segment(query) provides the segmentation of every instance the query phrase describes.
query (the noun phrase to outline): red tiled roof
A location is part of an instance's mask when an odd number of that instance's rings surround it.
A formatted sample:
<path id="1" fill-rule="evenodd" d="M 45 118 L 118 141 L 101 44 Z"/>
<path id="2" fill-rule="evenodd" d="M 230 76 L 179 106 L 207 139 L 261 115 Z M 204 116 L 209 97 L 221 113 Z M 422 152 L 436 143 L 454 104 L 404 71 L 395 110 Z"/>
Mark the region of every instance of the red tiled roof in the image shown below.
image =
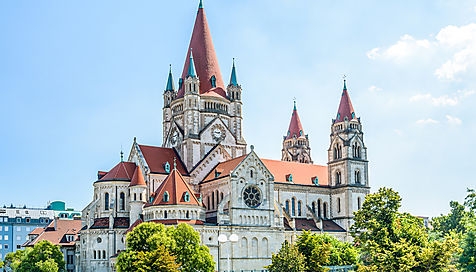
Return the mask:
<path id="1" fill-rule="evenodd" d="M 104 176 L 99 180 L 101 181 L 116 180 L 131 180 L 132 177 L 136 167 L 136 164 L 131 162 L 121 162 L 118 164 L 113 168 Z"/>
<path id="2" fill-rule="evenodd" d="M 37 235 L 41 234 L 44 230 L 44 228 L 40 227 L 35 228 L 31 233 L 30 231 L 29 235 Z"/>
<path id="3" fill-rule="evenodd" d="M 126 232 L 126 234 L 131 231 L 136 227 L 142 223 L 145 222 L 140 218 L 138 219 L 130 226 Z"/>
<path id="4" fill-rule="evenodd" d="M 295 226 L 296 230 L 307 230 L 316 231 L 320 229 L 316 226 L 316 225 L 313 219 L 308 219 L 296 218 L 295 221 Z"/>
<path id="5" fill-rule="evenodd" d="M 140 167 L 136 167 L 136 170 L 135 170 L 131 181 L 129 186 L 139 186 L 141 185 L 146 186 L 146 184 L 141 170 Z"/>
<path id="6" fill-rule="evenodd" d="M 70 246 L 74 246 L 74 238 L 73 241 L 67 241 L 65 235 L 72 235 L 77 236 L 81 228 L 81 220 L 75 219 L 54 219 L 49 225 L 42 229 L 41 234 L 38 227 L 29 234 L 38 234 L 38 237 L 24 246 L 33 246 L 40 241 L 46 240 L 50 242 L 55 245 Z M 56 230 L 55 227 L 55 221 L 56 223 Z"/>
<path id="7" fill-rule="evenodd" d="M 182 175 L 174 168 L 167 177 L 156 190 L 154 196 L 154 200 L 150 203 L 146 204 L 146 206 L 163 205 L 175 205 L 179 204 L 186 205 L 197 205 L 201 206 L 201 204 L 196 197 L 195 193 L 184 179 Z M 164 194 L 167 192 L 169 196 L 167 202 L 164 201 Z M 189 202 L 185 201 L 184 197 L 187 192 L 189 196 Z"/>
<path id="8" fill-rule="evenodd" d="M 98 229 L 109 228 L 109 218 L 107 217 L 101 217 L 103 218 L 98 218 L 94 219 L 94 222 L 90 229 Z M 127 217 L 115 217 L 114 220 L 113 228 L 128 228 L 129 226 L 129 218 Z"/>
<path id="9" fill-rule="evenodd" d="M 295 162 L 277 161 L 278 160 L 261 159 L 261 160 L 272 174 L 273 174 L 275 181 L 273 182 L 290 183 L 305 185 L 315 185 L 312 178 L 316 177 L 318 178 L 318 182 L 320 186 L 328 186 L 328 171 L 326 166 L 307 164 Z M 286 176 L 290 174 L 292 175 L 292 182 L 286 180 Z"/>
<path id="10" fill-rule="evenodd" d="M 336 119 L 336 122 L 339 122 L 344 121 L 345 117 L 349 120 L 355 119 L 355 114 L 349 95 L 344 81 L 344 87 L 339 107 L 338 112 Z"/>
<path id="11" fill-rule="evenodd" d="M 215 168 L 213 168 L 211 172 L 207 175 L 203 181 L 204 182 L 212 180 L 216 178 L 224 177 L 229 175 L 247 155 L 244 155 L 224 162 L 219 163 Z M 220 174 L 217 176 L 218 172 Z"/>
<path id="12" fill-rule="evenodd" d="M 200 95 L 209 92 L 215 93 L 226 98 L 226 94 L 224 85 L 214 48 L 210 31 L 208 25 L 204 10 L 203 8 L 199 8 L 196 19 L 187 53 L 185 64 L 181 78 L 184 79 L 186 78 L 190 61 L 190 56 L 191 48 L 193 51 L 193 59 L 198 77 L 200 81 Z M 214 75 L 216 79 L 216 88 L 212 88 L 211 79 Z M 181 88 L 178 92 L 177 97 L 182 97 L 184 94 L 184 88 Z"/>
<path id="13" fill-rule="evenodd" d="M 174 158 L 176 158 L 176 166 L 177 170 L 179 170 L 182 175 L 188 175 L 188 173 L 178 154 L 174 150 L 173 148 L 168 148 L 152 146 L 142 145 L 138 145 L 149 167 L 151 172 L 156 173 L 166 173 L 165 166 L 166 162 L 168 162 L 172 170 L 174 162 Z"/>
<path id="14" fill-rule="evenodd" d="M 290 123 L 287 134 L 286 139 L 290 139 L 294 137 L 294 136 L 297 138 L 301 137 L 305 137 L 304 134 L 303 128 L 301 124 L 300 120 L 296 107 L 294 107 Z"/>

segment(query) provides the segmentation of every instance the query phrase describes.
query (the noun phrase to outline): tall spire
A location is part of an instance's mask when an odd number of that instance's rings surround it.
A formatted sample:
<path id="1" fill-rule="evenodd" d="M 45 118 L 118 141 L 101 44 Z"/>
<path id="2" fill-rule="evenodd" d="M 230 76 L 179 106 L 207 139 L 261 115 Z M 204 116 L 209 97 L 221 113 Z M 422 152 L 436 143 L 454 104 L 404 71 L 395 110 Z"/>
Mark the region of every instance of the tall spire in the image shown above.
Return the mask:
<path id="1" fill-rule="evenodd" d="M 304 137 L 304 133 L 300 120 L 297 110 L 296 105 L 296 101 L 294 101 L 294 106 L 290 123 L 286 137 L 286 139 L 290 139 L 294 137 L 295 135 L 298 139 L 298 137 Z"/>
<path id="2" fill-rule="evenodd" d="M 347 90 L 346 84 L 346 80 L 344 78 L 344 85 L 342 95 L 339 106 L 338 112 L 336 118 L 335 122 L 340 122 L 345 120 L 345 117 L 347 117 L 347 120 L 351 120 L 356 118 L 354 110 Z"/>
<path id="3" fill-rule="evenodd" d="M 192 47 L 190 50 L 190 55 L 189 64 L 188 68 L 187 77 L 191 76 L 192 78 L 196 77 L 195 65 L 194 63 L 192 51 Z"/>
<path id="4" fill-rule="evenodd" d="M 203 5 L 202 0 L 200 0 L 199 5 L 199 9 L 203 8 Z"/>
<path id="5" fill-rule="evenodd" d="M 172 73 L 171 66 L 170 64 L 168 79 L 167 82 L 166 91 L 174 91 L 174 85 Z"/>
<path id="6" fill-rule="evenodd" d="M 236 74 L 235 64 L 234 57 L 233 59 L 233 63 L 231 75 L 230 80 L 230 85 L 237 86 L 238 86 Z"/>
<path id="7" fill-rule="evenodd" d="M 222 77 L 218 63 L 212 40 L 212 38 L 203 7 L 203 3 L 200 3 L 187 54 L 181 78 L 185 79 L 188 73 L 191 52 L 190 49 L 193 48 L 193 58 L 196 70 L 196 73 L 200 80 L 200 95 L 211 91 L 219 95 L 226 98 L 225 86 Z M 184 88 L 182 87 L 178 92 L 177 97 L 183 97 L 184 93 Z M 214 84 L 216 87 L 212 87 L 212 77 L 215 76 Z"/>

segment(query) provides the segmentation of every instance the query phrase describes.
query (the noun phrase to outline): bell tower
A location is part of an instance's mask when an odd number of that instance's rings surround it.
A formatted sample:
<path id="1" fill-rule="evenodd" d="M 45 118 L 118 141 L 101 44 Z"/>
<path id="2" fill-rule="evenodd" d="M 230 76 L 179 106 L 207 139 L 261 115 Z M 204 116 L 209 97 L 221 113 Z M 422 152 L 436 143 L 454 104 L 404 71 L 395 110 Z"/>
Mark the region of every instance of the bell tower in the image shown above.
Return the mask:
<path id="1" fill-rule="evenodd" d="M 365 197 L 369 192 L 368 173 L 367 149 L 364 142 L 361 119 L 357 117 L 353 108 L 346 85 L 346 80 L 344 80 L 344 86 L 336 119 L 332 120 L 330 140 L 330 146 L 328 150 L 328 167 L 329 185 L 335 188 L 331 197 L 331 217 L 345 229 L 349 229 L 353 222 L 353 212 L 359 210 Z"/>
<path id="2" fill-rule="evenodd" d="M 242 90 L 241 85 L 238 84 L 237 79 L 236 73 L 235 62 L 233 58 L 232 72 L 231 73 L 230 82 L 227 88 L 227 95 L 230 101 L 231 111 L 230 113 L 231 117 L 231 130 L 238 142 L 243 142 L 242 127 L 242 102 L 241 98 Z"/>
<path id="3" fill-rule="evenodd" d="M 308 135 L 305 135 L 300 121 L 296 106 L 296 102 L 294 100 L 294 107 L 289 127 L 286 136 L 283 137 L 282 161 L 287 161 L 305 163 L 312 164 L 313 162 L 311 158 L 310 151 L 309 140 Z"/>
<path id="4" fill-rule="evenodd" d="M 173 79 L 171 67 L 171 64 L 170 66 L 169 73 L 166 88 L 163 94 L 164 99 L 163 114 L 163 140 L 165 145 L 165 143 L 166 135 L 170 129 L 171 125 L 172 117 L 172 112 L 170 104 L 175 99 L 176 95 Z"/>

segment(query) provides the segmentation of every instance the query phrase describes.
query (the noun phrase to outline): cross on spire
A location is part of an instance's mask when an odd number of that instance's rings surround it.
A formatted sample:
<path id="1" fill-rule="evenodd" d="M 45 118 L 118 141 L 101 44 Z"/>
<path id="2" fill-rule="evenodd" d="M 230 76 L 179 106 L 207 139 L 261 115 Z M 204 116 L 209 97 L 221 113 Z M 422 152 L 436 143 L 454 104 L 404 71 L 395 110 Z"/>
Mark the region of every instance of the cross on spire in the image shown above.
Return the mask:
<path id="1" fill-rule="evenodd" d="M 176 170 L 176 157 L 174 157 L 174 170 Z"/>

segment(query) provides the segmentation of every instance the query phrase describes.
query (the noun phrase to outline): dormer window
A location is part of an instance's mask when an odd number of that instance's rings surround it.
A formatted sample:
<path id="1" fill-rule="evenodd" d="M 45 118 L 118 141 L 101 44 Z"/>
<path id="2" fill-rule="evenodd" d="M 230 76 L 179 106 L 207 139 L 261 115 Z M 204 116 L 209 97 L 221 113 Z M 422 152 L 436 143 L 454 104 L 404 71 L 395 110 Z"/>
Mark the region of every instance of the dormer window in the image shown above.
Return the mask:
<path id="1" fill-rule="evenodd" d="M 166 173 L 170 173 L 170 165 L 167 161 L 164 166 L 165 171 Z"/>
<path id="2" fill-rule="evenodd" d="M 286 174 L 286 181 L 291 182 L 293 182 L 293 179 L 292 174 L 288 174 L 287 176 Z"/>
<path id="3" fill-rule="evenodd" d="M 221 172 L 219 172 L 216 168 L 215 171 L 215 178 L 218 178 L 220 176 Z"/>
<path id="4" fill-rule="evenodd" d="M 339 120 L 340 118 L 340 113 L 337 114 L 337 119 L 335 120 Z"/>
<path id="5" fill-rule="evenodd" d="M 190 194 L 187 192 L 185 192 L 184 195 L 184 201 L 186 202 L 190 202 Z"/>
<path id="6" fill-rule="evenodd" d="M 215 88 L 216 86 L 216 79 L 215 75 L 213 75 L 210 80 L 211 82 L 212 87 Z"/>
<path id="7" fill-rule="evenodd" d="M 355 119 L 355 113 L 353 111 L 352 115 L 352 119 Z"/>
<path id="8" fill-rule="evenodd" d="M 319 186 L 318 179 L 318 177 L 316 176 L 312 178 L 312 182 L 316 185 Z"/>
<path id="9" fill-rule="evenodd" d="M 303 136 L 303 132 L 304 131 L 300 130 L 300 136 Z"/>
<path id="10" fill-rule="evenodd" d="M 163 200 L 164 202 L 168 202 L 169 200 L 169 193 L 166 191 L 163 196 Z"/>

